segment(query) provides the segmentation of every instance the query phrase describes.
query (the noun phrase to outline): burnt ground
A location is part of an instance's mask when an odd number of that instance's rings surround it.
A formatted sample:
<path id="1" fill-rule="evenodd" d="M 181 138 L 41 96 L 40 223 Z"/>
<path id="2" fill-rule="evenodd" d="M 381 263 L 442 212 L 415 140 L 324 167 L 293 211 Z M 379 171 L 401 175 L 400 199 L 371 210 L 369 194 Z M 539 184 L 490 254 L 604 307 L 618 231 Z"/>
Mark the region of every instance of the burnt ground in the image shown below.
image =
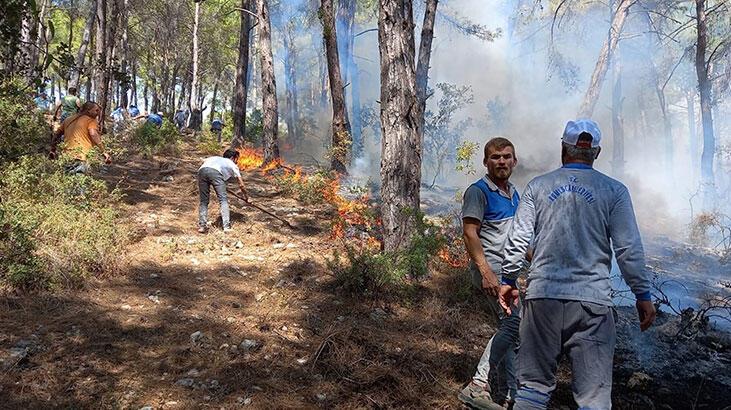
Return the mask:
<path id="1" fill-rule="evenodd" d="M 326 260 L 341 244 L 329 238 L 333 210 L 325 206 L 307 206 L 281 194 L 256 171 L 245 176 L 252 199 L 301 227 L 295 231 L 257 210 L 243 207 L 231 198 L 234 233 L 224 235 L 218 228 L 203 236 L 195 232 L 197 200 L 194 174 L 203 156 L 187 147 L 179 158 L 163 160 L 131 157 L 114 165 L 100 176 L 126 193 L 121 211 L 133 241 L 125 255 L 125 267 L 120 273 L 90 280 L 84 288 L 48 293 L 3 293 L 0 305 L 0 408 L 133 408 L 176 409 L 203 408 L 461 408 L 455 394 L 469 379 L 485 344 L 494 331 L 494 321 L 484 313 L 462 273 L 435 268 L 431 277 L 396 295 L 375 299 L 341 293 L 326 266 Z M 731 405 L 729 389 L 729 343 L 721 337 L 692 341 L 678 341 L 655 329 L 655 350 L 649 354 L 639 347 L 650 334 L 637 337 L 632 316 L 622 315 L 615 370 L 615 408 L 720 409 Z M 567 368 L 564 364 L 552 408 L 573 408 Z M 214 199 L 210 215 L 219 215 Z"/>

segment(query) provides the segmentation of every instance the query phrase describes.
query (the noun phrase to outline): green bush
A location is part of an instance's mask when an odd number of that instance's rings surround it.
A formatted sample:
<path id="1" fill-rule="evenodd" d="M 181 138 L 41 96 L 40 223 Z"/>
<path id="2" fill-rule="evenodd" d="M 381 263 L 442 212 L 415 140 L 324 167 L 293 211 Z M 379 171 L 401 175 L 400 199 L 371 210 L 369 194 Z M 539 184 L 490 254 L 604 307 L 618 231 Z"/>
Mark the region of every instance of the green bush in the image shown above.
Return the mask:
<path id="1" fill-rule="evenodd" d="M 293 195 L 300 201 L 308 205 L 323 204 L 327 199 L 326 197 L 334 180 L 332 175 L 327 171 L 319 171 L 311 175 L 305 175 L 298 173 L 287 172 L 274 178 L 275 183 L 283 193 Z"/>
<path id="2" fill-rule="evenodd" d="M 219 143 L 215 134 L 209 131 L 204 131 L 199 133 L 200 139 L 197 144 L 197 149 L 202 153 L 208 155 L 220 155 L 222 151 L 222 147 L 220 143 Z"/>
<path id="3" fill-rule="evenodd" d="M 35 105 L 18 80 L 6 80 L 0 86 L 5 91 L 0 99 L 0 165 L 8 161 L 16 160 L 19 156 L 40 152 L 45 145 L 50 141 L 51 130 L 44 120 L 43 115 L 35 110 Z"/>
<path id="4" fill-rule="evenodd" d="M 152 124 L 145 122 L 136 129 L 134 133 L 133 142 L 138 145 L 141 150 L 144 154 L 149 156 L 162 153 L 173 154 L 177 153 L 179 150 L 180 134 L 171 121 L 163 121 L 162 127 L 158 128 Z"/>
<path id="5" fill-rule="evenodd" d="M 119 199 L 119 192 L 109 192 L 104 182 L 85 175 L 69 175 L 64 172 L 61 163 L 48 160 L 41 156 L 24 156 L 16 162 L 7 164 L 0 174 L 0 280 L 1 284 L 22 288 L 48 288 L 79 285 L 89 275 L 113 272 L 118 266 L 127 235 L 125 231 L 117 225 L 118 219 L 115 207 Z"/>
<path id="6" fill-rule="evenodd" d="M 419 212 L 415 215 L 417 222 L 417 229 L 408 248 L 400 251 L 390 252 L 381 251 L 370 246 L 352 245 L 353 241 L 345 243 L 345 254 L 336 251 L 332 259 L 327 261 L 328 268 L 333 272 L 339 285 L 351 293 L 377 293 L 399 288 L 409 279 L 420 279 L 428 275 L 429 262 L 445 244 L 445 238 L 438 227 L 425 220 L 423 213 Z"/>

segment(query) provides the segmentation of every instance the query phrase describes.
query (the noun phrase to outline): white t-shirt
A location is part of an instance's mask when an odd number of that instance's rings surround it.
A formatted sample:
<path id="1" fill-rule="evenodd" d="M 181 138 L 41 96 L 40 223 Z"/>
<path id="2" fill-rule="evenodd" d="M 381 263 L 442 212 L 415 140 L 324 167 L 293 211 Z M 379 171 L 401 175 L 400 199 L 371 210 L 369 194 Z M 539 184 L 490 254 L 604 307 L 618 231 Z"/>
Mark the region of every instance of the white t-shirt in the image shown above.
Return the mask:
<path id="1" fill-rule="evenodd" d="M 237 165 L 230 159 L 218 156 L 214 156 L 207 158 L 199 169 L 206 168 L 210 168 L 214 169 L 218 171 L 222 174 L 224 180 L 227 180 L 233 176 L 241 177 L 240 171 Z"/>

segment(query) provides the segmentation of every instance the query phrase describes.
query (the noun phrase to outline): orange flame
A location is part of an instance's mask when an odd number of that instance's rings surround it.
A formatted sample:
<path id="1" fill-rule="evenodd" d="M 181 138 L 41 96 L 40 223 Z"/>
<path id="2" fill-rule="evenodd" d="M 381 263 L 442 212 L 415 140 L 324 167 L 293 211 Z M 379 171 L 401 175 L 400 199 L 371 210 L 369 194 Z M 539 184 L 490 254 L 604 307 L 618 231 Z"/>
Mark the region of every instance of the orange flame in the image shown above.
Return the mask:
<path id="1" fill-rule="evenodd" d="M 237 162 L 237 164 L 240 170 L 246 171 L 255 169 L 261 167 L 264 161 L 262 151 L 247 147 L 247 148 L 238 149 L 239 155 Z"/>
<path id="2" fill-rule="evenodd" d="M 465 257 L 457 257 L 453 256 L 450 250 L 449 246 L 445 246 L 439 250 L 437 254 L 441 260 L 450 266 L 456 268 L 463 268 L 467 266 L 468 262 Z"/>

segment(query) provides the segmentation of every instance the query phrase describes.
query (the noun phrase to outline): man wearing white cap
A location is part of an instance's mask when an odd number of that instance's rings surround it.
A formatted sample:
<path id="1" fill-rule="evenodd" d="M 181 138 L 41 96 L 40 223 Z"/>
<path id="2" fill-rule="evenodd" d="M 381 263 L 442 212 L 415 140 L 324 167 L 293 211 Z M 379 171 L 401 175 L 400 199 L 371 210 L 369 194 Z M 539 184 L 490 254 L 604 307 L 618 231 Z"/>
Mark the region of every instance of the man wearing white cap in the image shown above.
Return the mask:
<path id="1" fill-rule="evenodd" d="M 514 409 L 545 409 L 556 384 L 556 371 L 559 358 L 565 354 L 571 361 L 573 394 L 579 408 L 611 409 L 612 366 L 615 343 L 615 313 L 610 295 L 610 277 L 612 249 L 625 282 L 635 295 L 641 330 L 646 330 L 655 320 L 655 310 L 650 298 L 650 276 L 645 269 L 644 252 L 629 193 L 623 184 L 593 169 L 593 164 L 600 152 L 601 133 L 596 123 L 590 120 L 568 121 L 562 139 L 562 167 L 533 179 L 525 188 L 504 252 L 500 301 L 508 313 L 519 295 L 515 283 L 526 250 L 531 243 L 534 251 L 523 309 L 517 365 L 519 388 Z"/>

